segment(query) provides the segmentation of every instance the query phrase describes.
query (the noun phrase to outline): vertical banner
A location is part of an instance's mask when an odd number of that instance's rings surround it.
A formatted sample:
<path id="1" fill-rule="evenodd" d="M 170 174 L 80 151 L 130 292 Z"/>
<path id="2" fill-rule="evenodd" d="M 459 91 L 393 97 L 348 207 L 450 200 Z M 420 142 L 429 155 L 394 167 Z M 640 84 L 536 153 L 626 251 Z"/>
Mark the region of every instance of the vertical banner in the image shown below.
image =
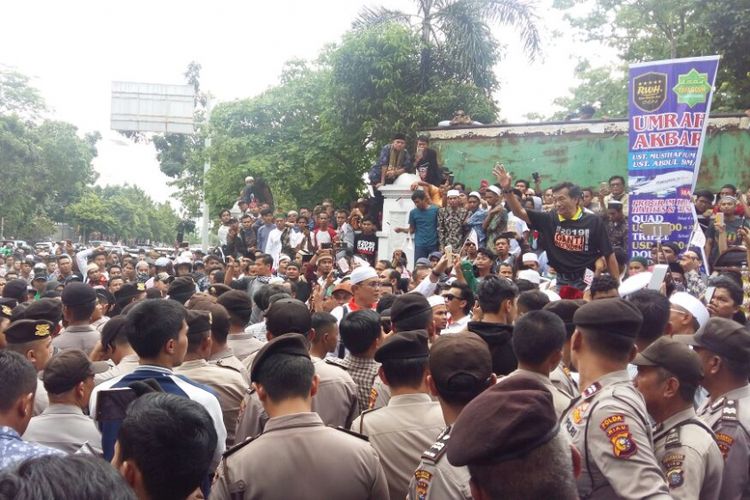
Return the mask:
<path id="1" fill-rule="evenodd" d="M 629 240 L 630 256 L 650 257 L 650 248 L 654 239 L 642 233 L 640 223 L 669 223 L 672 231 L 666 240 L 677 243 L 683 249 L 687 246 L 697 222 L 694 217 L 691 198 L 697 179 L 719 57 L 704 57 L 651 62 L 631 65 L 629 73 L 629 152 L 628 156 Z"/>

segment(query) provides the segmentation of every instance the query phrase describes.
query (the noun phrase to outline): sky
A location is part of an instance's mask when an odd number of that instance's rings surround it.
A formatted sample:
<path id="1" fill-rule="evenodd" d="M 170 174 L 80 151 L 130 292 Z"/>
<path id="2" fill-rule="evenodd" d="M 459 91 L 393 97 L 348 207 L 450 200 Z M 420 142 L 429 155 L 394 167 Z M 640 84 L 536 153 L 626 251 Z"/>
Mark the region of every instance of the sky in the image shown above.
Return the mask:
<path id="1" fill-rule="evenodd" d="M 294 58 L 314 59 L 324 45 L 339 41 L 363 6 L 382 6 L 415 12 L 414 0 L 384 0 L 363 2 L 359 0 L 285 0 L 240 2 L 229 0 L 196 1 L 134 0 L 127 2 L 30 0 L 23 2 L 5 2 L 0 28 L 0 63 L 30 76 L 51 109 L 50 117 L 76 124 L 81 134 L 98 129 L 103 135 L 94 164 L 101 185 L 129 183 L 140 186 L 156 201 L 170 201 L 177 209 L 167 177 L 160 172 L 152 144 L 134 144 L 110 129 L 111 81 L 123 81 L 181 84 L 186 66 L 192 59 L 202 64 L 202 87 L 221 101 L 251 97 L 276 84 L 284 62 Z M 553 100 L 576 83 L 572 72 L 579 54 L 591 53 L 592 48 L 573 39 L 571 33 L 552 39 L 551 30 L 564 31 L 560 13 L 550 8 L 552 0 L 536 0 L 543 40 L 543 57 L 529 65 L 513 31 L 501 27 L 492 29 L 507 49 L 496 71 L 502 87 L 496 96 L 501 109 L 501 119 L 521 123 L 529 111 L 550 115 Z M 604 49 L 598 48 L 597 63 L 610 57 Z"/>

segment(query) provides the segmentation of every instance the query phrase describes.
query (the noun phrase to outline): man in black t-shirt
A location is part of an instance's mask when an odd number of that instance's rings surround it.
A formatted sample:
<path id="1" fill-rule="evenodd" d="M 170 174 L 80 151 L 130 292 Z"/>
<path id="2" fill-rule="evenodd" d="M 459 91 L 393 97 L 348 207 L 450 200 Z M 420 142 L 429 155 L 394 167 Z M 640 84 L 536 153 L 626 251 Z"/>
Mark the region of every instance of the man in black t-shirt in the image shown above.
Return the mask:
<path id="1" fill-rule="evenodd" d="M 375 227 L 374 220 L 370 217 L 365 217 L 361 224 L 362 232 L 363 233 L 355 235 L 354 246 L 354 254 L 366 260 L 374 267 L 378 248 L 378 239 L 375 233 Z"/>
<path id="2" fill-rule="evenodd" d="M 542 212 L 524 209 L 517 197 L 513 195 L 511 184 L 512 180 L 502 164 L 492 169 L 502 189 L 506 203 L 515 215 L 525 221 L 530 228 L 538 231 L 543 247 L 546 251 L 550 263 L 557 272 L 557 286 L 569 285 L 583 290 L 586 286 L 583 279 L 587 268 L 593 268 L 596 260 L 601 256 L 606 259 L 610 275 L 616 280 L 619 275 L 619 269 L 609 241 L 603 220 L 597 216 L 585 213 L 580 206 L 581 188 L 569 182 L 562 183 L 552 188 L 554 197 L 554 209 L 549 212 Z"/>

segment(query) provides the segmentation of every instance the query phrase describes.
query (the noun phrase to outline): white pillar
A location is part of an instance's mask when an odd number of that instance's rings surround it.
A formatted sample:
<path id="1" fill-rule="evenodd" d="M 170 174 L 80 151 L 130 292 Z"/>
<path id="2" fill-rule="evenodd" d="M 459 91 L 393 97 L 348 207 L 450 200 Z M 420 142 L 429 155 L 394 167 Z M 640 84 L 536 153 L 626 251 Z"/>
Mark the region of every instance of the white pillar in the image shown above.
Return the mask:
<path id="1" fill-rule="evenodd" d="M 414 251 L 413 242 L 407 249 L 405 245 L 408 236 L 404 233 L 396 233 L 393 228 L 400 227 L 408 227 L 408 214 L 415 206 L 411 199 L 412 192 L 410 188 L 413 182 L 419 180 L 418 176 L 411 174 L 401 174 L 393 184 L 384 185 L 379 189 L 384 198 L 382 225 L 382 230 L 377 232 L 378 240 L 378 260 L 391 260 L 393 251 L 397 249 L 403 249 L 408 259 L 408 268 L 412 269 L 414 265 Z"/>

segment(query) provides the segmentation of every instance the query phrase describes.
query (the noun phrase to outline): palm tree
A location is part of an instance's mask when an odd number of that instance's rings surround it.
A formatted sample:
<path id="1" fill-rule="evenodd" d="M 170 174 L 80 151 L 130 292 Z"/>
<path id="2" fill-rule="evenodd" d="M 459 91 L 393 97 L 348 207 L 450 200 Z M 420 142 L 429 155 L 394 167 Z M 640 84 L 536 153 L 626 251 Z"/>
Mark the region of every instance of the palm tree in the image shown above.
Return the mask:
<path id="1" fill-rule="evenodd" d="M 418 7 L 418 15 L 411 15 L 405 12 L 378 7 L 372 8 L 365 7 L 353 24 L 355 29 L 365 29 L 381 24 L 395 22 L 419 31 L 422 44 L 420 66 L 422 91 L 428 89 L 428 81 L 433 72 L 433 58 L 440 61 L 441 75 L 472 83 L 490 93 L 497 84 L 491 69 L 498 60 L 499 44 L 492 35 L 489 24 L 507 25 L 519 30 L 525 53 L 531 62 L 540 54 L 541 43 L 537 25 L 537 16 L 532 5 L 525 0 L 416 0 Z"/>

